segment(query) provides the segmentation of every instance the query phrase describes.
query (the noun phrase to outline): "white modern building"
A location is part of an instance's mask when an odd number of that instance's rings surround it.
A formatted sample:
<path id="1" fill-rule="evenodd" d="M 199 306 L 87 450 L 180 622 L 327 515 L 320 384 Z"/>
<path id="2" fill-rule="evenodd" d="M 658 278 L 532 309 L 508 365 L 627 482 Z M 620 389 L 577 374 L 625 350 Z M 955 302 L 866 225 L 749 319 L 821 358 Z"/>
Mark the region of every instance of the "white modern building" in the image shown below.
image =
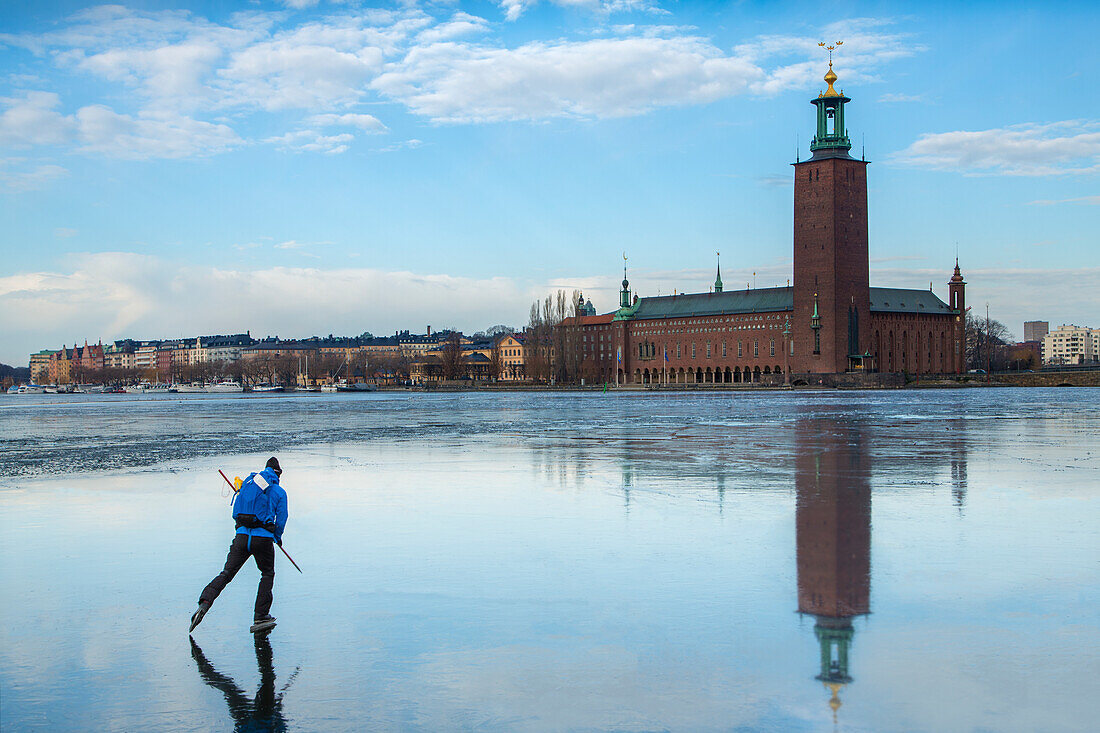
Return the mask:
<path id="1" fill-rule="evenodd" d="M 139 370 L 146 370 L 155 369 L 157 365 L 157 351 L 159 342 L 155 341 L 142 341 L 134 348 L 133 357 L 133 367 Z"/>
<path id="2" fill-rule="evenodd" d="M 1100 329 L 1096 329 L 1071 325 L 1063 325 L 1044 336 L 1042 340 L 1042 356 L 1044 364 L 1078 364 L 1100 361 Z"/>

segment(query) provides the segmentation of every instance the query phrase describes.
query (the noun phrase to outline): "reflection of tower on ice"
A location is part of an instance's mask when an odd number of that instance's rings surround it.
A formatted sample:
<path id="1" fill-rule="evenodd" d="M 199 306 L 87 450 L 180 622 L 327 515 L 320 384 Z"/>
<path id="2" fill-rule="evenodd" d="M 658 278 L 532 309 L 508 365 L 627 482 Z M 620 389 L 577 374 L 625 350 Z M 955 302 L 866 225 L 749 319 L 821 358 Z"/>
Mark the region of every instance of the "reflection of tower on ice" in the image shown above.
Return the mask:
<path id="1" fill-rule="evenodd" d="M 824 683 L 832 694 L 830 705 L 835 713 L 840 706 L 839 691 L 852 680 L 849 671 L 849 651 L 853 637 L 852 618 L 869 613 L 871 506 L 869 461 L 858 425 L 830 420 L 814 420 L 802 423 L 797 427 L 796 487 L 797 499 L 796 522 L 799 612 L 815 616 L 815 635 L 820 645 L 820 671 L 816 678 Z"/>
<path id="2" fill-rule="evenodd" d="M 966 420 L 954 420 L 951 429 L 952 439 L 950 443 L 951 475 L 953 501 L 961 514 L 964 507 L 967 490 L 967 473 L 968 453 L 966 441 Z"/>

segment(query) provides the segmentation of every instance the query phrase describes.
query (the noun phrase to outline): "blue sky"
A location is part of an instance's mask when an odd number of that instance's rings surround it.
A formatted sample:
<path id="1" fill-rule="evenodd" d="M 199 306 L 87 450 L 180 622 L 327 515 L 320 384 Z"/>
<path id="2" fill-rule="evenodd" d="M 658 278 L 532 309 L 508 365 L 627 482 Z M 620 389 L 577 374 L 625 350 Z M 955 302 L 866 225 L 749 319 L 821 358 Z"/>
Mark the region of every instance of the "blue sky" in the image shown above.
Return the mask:
<path id="1" fill-rule="evenodd" d="M 582 289 L 602 312 L 615 306 L 624 250 L 641 295 L 707 290 L 719 250 L 726 287 L 785 284 L 791 273 L 791 163 L 813 134 L 813 106 L 828 61 L 816 42 L 844 40 L 834 64 L 850 103 L 847 120 L 856 153 L 865 145 L 868 159 L 872 283 L 885 286 L 933 287 L 944 298 L 957 245 L 972 305 L 1004 321 L 1017 337 L 1026 318 L 1100 326 L 1100 56 L 1093 35 L 1100 13 L 1091 3 L 699 3 L 640 0 L 519 0 L 383 4 L 292 0 L 281 2 L 4 3 L 0 10 L 0 362 L 23 364 L 29 351 L 90 339 L 157 338 L 242 331 L 286 337 L 452 327 L 471 332 L 496 323 L 524 325 L 531 301 L 558 287 Z"/>

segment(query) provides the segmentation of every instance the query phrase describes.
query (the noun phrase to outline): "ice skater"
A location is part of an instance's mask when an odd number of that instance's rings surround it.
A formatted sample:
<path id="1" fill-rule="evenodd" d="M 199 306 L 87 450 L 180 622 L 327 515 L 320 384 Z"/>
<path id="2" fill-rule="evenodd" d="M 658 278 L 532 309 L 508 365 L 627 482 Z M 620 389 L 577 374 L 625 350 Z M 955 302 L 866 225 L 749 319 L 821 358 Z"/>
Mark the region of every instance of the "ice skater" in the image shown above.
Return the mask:
<path id="1" fill-rule="evenodd" d="M 275 569 L 275 544 L 282 546 L 282 537 L 288 517 L 286 492 L 279 484 L 282 471 L 277 458 L 271 457 L 262 472 L 250 474 L 242 483 L 231 504 L 231 514 L 235 522 L 236 534 L 230 546 L 224 568 L 205 588 L 200 595 L 198 606 L 192 617 L 189 632 L 196 628 L 221 592 L 234 577 L 250 556 L 254 557 L 261 574 L 254 609 L 254 622 L 250 629 L 254 634 L 275 627 L 276 619 L 270 615 Z"/>

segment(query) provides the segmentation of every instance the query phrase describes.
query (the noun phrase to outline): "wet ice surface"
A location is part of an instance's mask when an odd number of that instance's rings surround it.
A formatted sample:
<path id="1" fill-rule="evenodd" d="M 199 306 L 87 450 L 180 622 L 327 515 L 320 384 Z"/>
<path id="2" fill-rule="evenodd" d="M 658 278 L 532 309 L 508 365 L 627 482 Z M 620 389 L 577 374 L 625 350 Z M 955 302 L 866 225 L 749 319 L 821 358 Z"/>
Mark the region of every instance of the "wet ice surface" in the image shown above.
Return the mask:
<path id="1" fill-rule="evenodd" d="M 6 398 L 0 409 L 0 728 L 58 730 L 656 730 L 1091 730 L 1100 691 L 1100 441 L 1099 390 L 966 390 L 962 391 L 667 394 L 332 395 L 210 399 Z M 292 515 L 285 543 L 306 574 L 278 558 L 274 612 L 280 622 L 268 641 L 256 643 L 247 631 L 258 572 L 246 565 L 188 642 L 186 626 L 198 593 L 223 563 L 233 529 L 216 468 L 243 475 L 279 452 Z"/>

